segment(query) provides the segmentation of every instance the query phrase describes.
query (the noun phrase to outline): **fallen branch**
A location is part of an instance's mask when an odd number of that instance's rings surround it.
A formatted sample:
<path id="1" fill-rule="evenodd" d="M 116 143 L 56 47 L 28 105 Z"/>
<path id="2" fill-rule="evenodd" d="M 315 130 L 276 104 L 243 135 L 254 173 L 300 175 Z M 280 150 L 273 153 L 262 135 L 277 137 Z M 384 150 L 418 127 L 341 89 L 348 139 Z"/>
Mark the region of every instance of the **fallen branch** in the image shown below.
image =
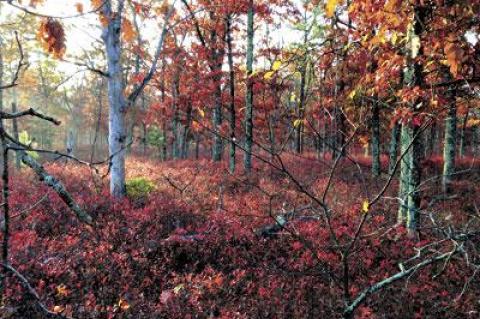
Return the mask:
<path id="1" fill-rule="evenodd" d="M 354 311 L 371 295 L 380 290 L 389 286 L 395 282 L 400 280 L 410 275 L 419 270 L 437 262 L 450 259 L 454 255 L 460 251 L 457 245 L 457 247 L 451 251 L 438 255 L 428 258 L 411 267 L 406 269 L 401 265 L 401 271 L 396 274 L 374 284 L 369 287 L 361 292 L 350 304 L 346 306 L 343 312 L 343 318 L 352 318 Z"/>
<path id="2" fill-rule="evenodd" d="M 46 318 L 60 318 L 64 319 L 71 318 L 61 314 L 50 311 L 46 305 L 42 301 L 38 294 L 26 278 L 19 272 L 15 268 L 8 264 L 0 263 L 0 264 L 6 271 L 11 273 L 15 277 L 16 277 L 27 292 L 35 301 L 38 307 L 46 316 Z"/>
<path id="3" fill-rule="evenodd" d="M 47 173 L 43 166 L 30 156 L 29 156 L 27 152 L 23 150 L 18 151 L 21 161 L 26 165 L 31 168 L 44 183 L 52 188 L 60 197 L 63 201 L 76 215 L 78 219 L 87 224 L 91 225 L 94 222 L 91 216 L 83 210 L 79 206 L 68 192 L 60 181 Z"/>

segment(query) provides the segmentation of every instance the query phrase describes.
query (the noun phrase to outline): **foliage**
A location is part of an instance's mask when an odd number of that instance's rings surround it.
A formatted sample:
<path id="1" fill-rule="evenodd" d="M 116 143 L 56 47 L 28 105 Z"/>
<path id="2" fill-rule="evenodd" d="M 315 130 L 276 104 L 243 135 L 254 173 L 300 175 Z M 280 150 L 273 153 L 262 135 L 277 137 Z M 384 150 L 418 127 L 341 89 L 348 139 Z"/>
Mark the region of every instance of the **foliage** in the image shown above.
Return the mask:
<path id="1" fill-rule="evenodd" d="M 27 131 L 23 131 L 19 133 L 19 142 L 25 145 L 35 147 L 34 142 L 35 141 L 31 138 L 30 137 Z M 40 155 L 35 151 L 27 151 L 27 155 L 28 153 L 32 158 L 37 159 L 39 159 Z"/>
<path id="2" fill-rule="evenodd" d="M 127 195 L 131 200 L 136 201 L 146 200 L 155 188 L 155 184 L 151 181 L 146 178 L 142 177 L 136 177 L 138 178 L 133 178 L 126 181 L 126 185 Z"/>
<path id="3" fill-rule="evenodd" d="M 96 220 L 95 231 L 78 223 L 55 195 L 50 195 L 30 211 L 24 210 L 44 196 L 45 188 L 27 175 L 16 177 L 10 199 L 15 213 L 23 211 L 22 221 L 13 223 L 11 247 L 12 264 L 27 276 L 50 309 L 77 318 L 266 318 L 298 318 L 326 316 L 337 319 L 343 306 L 341 286 L 334 280 L 343 274 L 339 258 L 328 245 L 328 232 L 322 221 L 313 219 L 297 220 L 278 236 L 267 239 L 257 237 L 250 229 L 274 222 L 264 210 L 270 200 L 263 192 L 234 178 L 224 177 L 223 168 L 208 161 L 191 161 L 162 163 L 141 161 L 137 159 L 127 165 L 131 174 L 144 175 L 159 181 L 148 203 L 140 208 L 126 201 L 118 202 L 110 201 L 106 184 L 100 193 L 90 192 L 95 186 L 87 169 L 69 165 L 49 165 L 48 170 L 62 179 L 80 202 Z M 383 293 L 374 295 L 358 312 L 358 318 L 392 317 L 419 317 L 463 318 L 478 310 L 476 293 L 480 282 L 475 278 L 460 299 L 456 299 L 470 273 L 453 260 L 440 276 L 432 279 L 441 269 L 440 265 L 414 274 L 407 283 L 394 284 Z M 416 243 L 407 237 L 404 228 L 388 227 L 395 219 L 391 205 L 385 203 L 369 211 L 366 232 L 373 235 L 361 238 L 355 260 L 350 263 L 352 274 L 351 294 L 356 293 L 371 283 L 398 271 L 397 263 L 415 254 Z M 346 222 L 361 216 L 361 188 L 353 179 L 354 174 L 346 166 L 341 168 L 344 180 L 336 183 L 335 206 L 343 214 L 334 216 L 335 232 L 339 238 L 349 238 L 355 231 L 355 224 Z M 9 281 L 7 303 L 1 312 L 10 318 L 43 318 L 12 277 Z M 288 190 L 288 177 L 269 174 L 254 182 L 257 187 L 277 193 L 282 199 L 299 206 L 306 200 L 298 193 Z M 321 168 L 308 160 L 285 159 L 285 164 L 302 178 Z M 466 207 L 463 199 L 453 201 L 448 211 L 460 219 Z M 223 185 L 223 213 L 216 211 L 219 191 L 211 185 Z M 457 185 L 472 195 L 479 191 L 478 185 Z M 182 194 L 170 184 L 189 185 Z M 318 189 L 325 186 L 326 180 L 319 180 L 313 186 Z M 433 234 L 425 233 L 422 243 L 428 242 Z M 314 251 L 305 246 L 305 240 L 315 245 Z M 273 205 L 280 209 L 281 201 Z M 302 241 L 294 234 L 302 234 Z M 164 173 L 171 182 L 161 177 Z M 141 180 L 140 185 L 150 184 Z"/>

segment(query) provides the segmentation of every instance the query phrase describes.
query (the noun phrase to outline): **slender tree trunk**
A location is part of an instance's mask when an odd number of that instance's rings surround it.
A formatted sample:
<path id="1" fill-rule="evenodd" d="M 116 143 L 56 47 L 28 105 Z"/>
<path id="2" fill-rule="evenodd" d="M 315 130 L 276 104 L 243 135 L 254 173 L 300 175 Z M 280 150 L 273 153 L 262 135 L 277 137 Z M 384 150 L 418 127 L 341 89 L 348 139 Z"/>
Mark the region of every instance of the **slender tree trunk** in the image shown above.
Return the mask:
<path id="1" fill-rule="evenodd" d="M 2 264 L 9 264 L 8 258 L 9 250 L 10 227 L 9 196 L 8 153 L 6 133 L 5 131 L 3 119 L 0 119 L 0 148 L 1 156 L 2 178 L 2 208 L 3 212 L 1 220 L 3 227 L 0 228 L 3 230 L 2 255 Z M 5 294 L 7 274 L 6 269 L 2 268 L 0 275 L 0 301 L 3 305 L 5 302 Z M 0 85 L 3 85 L 4 68 L 3 51 L 4 50 L 3 39 L 0 38 Z M 3 90 L 0 89 L 0 111 L 3 111 Z"/>
<path id="2" fill-rule="evenodd" d="M 19 136 L 18 123 L 16 118 L 15 118 L 13 119 L 12 120 L 12 128 L 13 132 L 12 132 L 14 139 L 18 141 L 19 140 Z M 21 162 L 19 154 L 16 151 L 15 156 L 15 166 L 17 170 L 20 170 L 21 166 Z M 17 107 L 16 102 L 12 102 L 11 106 L 12 112 L 12 113 L 16 113 L 17 111 Z"/>
<path id="3" fill-rule="evenodd" d="M 459 154 L 462 159 L 465 155 L 466 142 L 465 135 L 467 129 L 467 125 L 469 113 L 469 111 L 468 109 L 462 120 L 462 125 L 460 135 L 460 143 Z"/>
<path id="4" fill-rule="evenodd" d="M 394 125 L 391 132 L 391 137 L 389 149 L 389 171 L 388 169 L 389 174 L 393 174 L 395 172 L 393 172 L 395 165 L 397 161 L 398 145 L 399 140 L 401 131 L 401 126 L 398 122 L 394 124 Z"/>
<path id="5" fill-rule="evenodd" d="M 191 132 L 191 128 L 190 130 L 192 119 L 192 105 L 190 102 L 187 109 L 186 119 L 186 123 L 184 127 L 183 138 L 182 136 L 181 154 L 181 158 L 183 159 L 187 159 L 189 151 L 189 147 L 190 143 L 189 139 Z"/>
<path id="6" fill-rule="evenodd" d="M 381 171 L 380 154 L 380 112 L 378 102 L 375 101 L 372 110 L 371 126 L 372 134 L 371 146 L 372 154 L 372 174 L 374 177 L 379 176 Z"/>
<path id="7" fill-rule="evenodd" d="M 229 86 L 230 100 L 229 104 L 230 122 L 230 141 L 229 164 L 229 169 L 231 173 L 234 173 L 236 168 L 236 140 L 235 135 L 236 123 L 235 100 L 235 73 L 233 59 L 232 37 L 231 22 L 231 14 L 227 18 L 227 43 L 228 51 L 229 79 Z"/>
<path id="8" fill-rule="evenodd" d="M 162 161 L 166 161 L 168 156 L 167 151 L 167 128 L 165 122 L 164 122 L 162 130 L 162 136 L 161 153 L 161 157 Z"/>
<path id="9" fill-rule="evenodd" d="M 421 140 L 418 135 L 420 129 L 416 126 L 408 126 L 408 133 L 412 141 L 410 161 L 410 173 L 408 195 L 408 212 L 406 225 L 410 235 L 413 236 L 416 234 L 419 224 L 420 208 L 420 203 L 421 199 L 419 189 L 421 178 L 421 163 L 422 145 Z"/>
<path id="10" fill-rule="evenodd" d="M 172 133 L 173 137 L 172 142 L 172 155 L 173 159 L 178 159 L 179 157 L 179 127 L 178 129 L 179 124 L 178 115 L 178 111 L 176 110 L 175 109 L 174 114 L 172 121 Z"/>
<path id="11" fill-rule="evenodd" d="M 145 122 L 144 121 L 142 122 L 143 136 L 142 142 L 143 146 L 143 156 L 146 156 L 147 152 L 148 144 L 147 138 L 148 140 L 148 128 Z"/>
<path id="12" fill-rule="evenodd" d="M 303 136 L 304 126 L 303 119 L 305 111 L 306 101 L 306 93 L 307 71 L 307 58 L 306 53 L 301 62 L 300 71 L 300 85 L 299 92 L 300 94 L 298 106 L 298 119 L 301 120 L 295 129 L 295 151 L 299 154 L 303 152 L 303 144 L 304 140 Z M 304 37 L 303 42 L 305 46 L 308 44 L 308 34 L 309 30 L 307 27 L 304 32 Z M 306 25 L 307 22 L 307 17 L 305 15 L 304 21 Z"/>
<path id="13" fill-rule="evenodd" d="M 456 145 L 457 123 L 457 110 L 455 100 L 455 96 L 453 92 L 448 92 L 449 107 L 447 117 L 445 121 L 444 151 L 443 152 L 444 163 L 443 170 L 442 186 L 445 193 L 449 193 L 451 190 L 451 184 L 453 179 L 453 175 L 455 171 Z"/>
<path id="14" fill-rule="evenodd" d="M 399 185 L 399 196 L 400 201 L 398 213 L 397 218 L 397 223 L 402 224 L 406 221 L 407 217 L 408 207 L 408 195 L 410 179 L 411 152 L 408 148 L 411 142 L 410 136 L 408 133 L 408 124 L 405 123 L 401 125 L 400 148 L 401 154 L 404 156 L 401 160 L 400 176 Z"/>
<path id="15" fill-rule="evenodd" d="M 199 159 L 200 145 L 200 136 L 197 132 L 197 134 L 195 134 L 195 159 L 197 160 Z"/>
<path id="16" fill-rule="evenodd" d="M 247 77 L 246 106 L 245 128 L 246 128 L 245 148 L 244 167 L 246 172 L 250 172 L 252 167 L 252 158 L 253 136 L 253 81 L 252 76 L 253 72 L 254 44 L 254 7 L 253 0 L 250 0 L 249 3 L 247 23 L 247 53 L 246 57 L 247 61 L 246 63 Z"/>
<path id="17" fill-rule="evenodd" d="M 421 139 L 419 135 L 419 129 L 413 121 L 402 125 L 402 133 L 401 142 L 402 154 L 410 146 L 407 154 L 402 161 L 399 195 L 402 201 L 399 208 L 398 219 L 401 223 L 406 216 L 406 225 L 409 236 L 416 237 L 419 224 L 420 194 L 419 189 L 421 178 L 421 168 L 420 164 L 421 154 Z M 409 31 L 410 35 L 406 50 L 407 58 L 407 65 L 404 71 L 404 86 L 411 87 L 423 85 L 423 68 L 417 58 L 419 54 L 422 54 L 421 39 L 421 35 L 425 26 L 426 8 L 415 4 L 413 23 Z M 412 105 L 413 116 L 417 116 L 417 105 L 420 105 L 420 101 L 416 101 Z M 420 46 L 412 45 L 412 43 L 420 43 Z M 408 208 L 405 213 L 405 203 Z"/>
<path id="18" fill-rule="evenodd" d="M 98 102 L 97 107 L 98 105 L 97 117 L 95 127 L 94 137 L 91 150 L 91 154 L 90 161 L 93 162 L 95 157 L 97 142 L 99 135 L 100 127 L 102 119 L 103 99 L 103 80 L 99 82 L 98 89 Z"/>
<path id="19" fill-rule="evenodd" d="M 119 0 L 115 15 L 113 13 L 111 0 L 105 0 L 103 7 L 103 12 L 104 16 L 109 17 L 108 24 L 104 27 L 102 36 L 105 46 L 108 68 L 109 114 L 109 145 L 110 167 L 110 191 L 112 196 L 116 197 L 120 197 L 124 196 L 126 192 L 125 183 L 125 123 L 126 105 L 123 94 L 124 94 L 121 63 L 121 44 L 120 39 L 122 19 L 122 13 L 124 4 L 124 0 Z"/>
<path id="20" fill-rule="evenodd" d="M 425 148 L 425 158 L 427 158 L 435 154 L 436 152 L 435 145 L 436 147 L 436 137 L 437 125 L 435 121 L 434 121 L 431 126 L 429 130 L 428 139 L 426 142 L 428 146 L 428 147 Z"/>

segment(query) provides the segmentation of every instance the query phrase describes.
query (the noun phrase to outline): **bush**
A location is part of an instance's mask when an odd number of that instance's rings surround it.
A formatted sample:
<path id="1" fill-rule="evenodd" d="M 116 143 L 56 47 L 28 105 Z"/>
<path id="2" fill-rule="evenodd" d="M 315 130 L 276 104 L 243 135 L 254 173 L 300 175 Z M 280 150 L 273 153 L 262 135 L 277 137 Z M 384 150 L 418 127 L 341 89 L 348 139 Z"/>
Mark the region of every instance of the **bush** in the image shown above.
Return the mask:
<path id="1" fill-rule="evenodd" d="M 134 178 L 126 181 L 126 187 L 127 195 L 132 201 L 137 202 L 145 202 L 148 198 L 150 194 L 155 188 L 155 184 L 151 181 L 147 179 L 142 177 L 137 177 L 139 178 Z"/>

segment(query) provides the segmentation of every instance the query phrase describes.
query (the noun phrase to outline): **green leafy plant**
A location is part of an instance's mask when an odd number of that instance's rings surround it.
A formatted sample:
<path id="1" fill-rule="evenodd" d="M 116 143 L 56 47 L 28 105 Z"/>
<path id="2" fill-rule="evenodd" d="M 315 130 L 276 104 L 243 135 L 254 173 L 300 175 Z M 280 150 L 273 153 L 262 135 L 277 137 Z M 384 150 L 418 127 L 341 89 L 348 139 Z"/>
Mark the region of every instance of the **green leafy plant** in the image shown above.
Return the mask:
<path id="1" fill-rule="evenodd" d="M 155 184 L 151 181 L 147 179 L 142 177 L 134 178 L 126 181 L 126 187 L 127 195 L 132 201 L 139 202 L 143 202 L 148 199 L 148 198 L 151 193 L 155 188 Z"/>
<path id="2" fill-rule="evenodd" d="M 35 142 L 34 141 L 29 135 L 28 132 L 24 130 L 19 135 L 19 142 L 25 145 L 26 145 L 33 146 L 31 145 Z M 38 153 L 34 151 L 27 151 L 27 154 L 36 160 L 40 159 L 38 158 L 40 157 Z"/>

